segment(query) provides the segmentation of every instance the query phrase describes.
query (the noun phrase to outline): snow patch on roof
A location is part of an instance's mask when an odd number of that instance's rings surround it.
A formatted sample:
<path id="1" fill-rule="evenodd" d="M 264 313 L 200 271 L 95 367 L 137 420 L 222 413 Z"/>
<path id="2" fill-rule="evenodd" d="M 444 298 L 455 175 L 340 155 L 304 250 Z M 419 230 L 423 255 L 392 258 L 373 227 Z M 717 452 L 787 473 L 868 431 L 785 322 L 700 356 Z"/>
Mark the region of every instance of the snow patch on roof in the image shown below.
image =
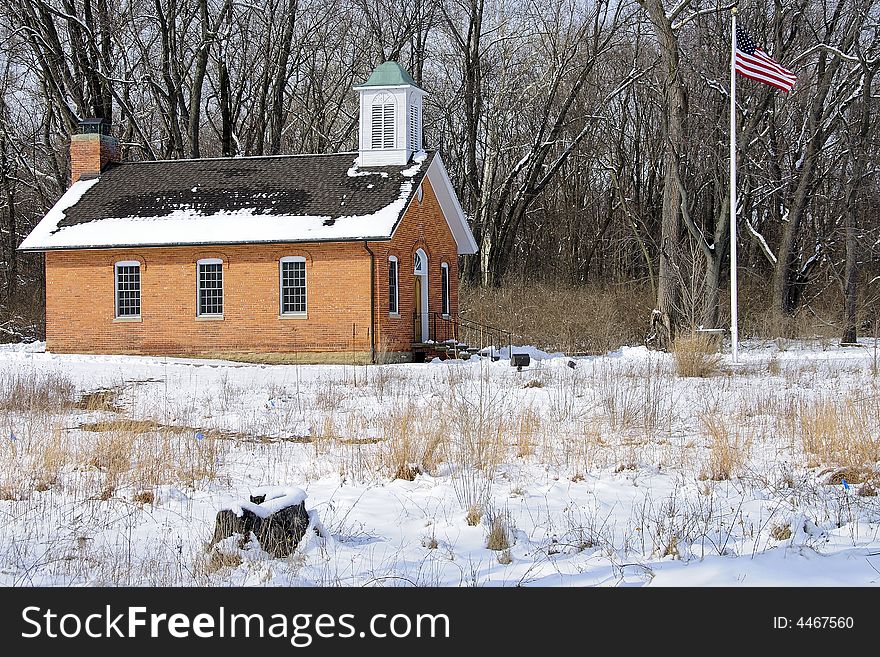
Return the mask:
<path id="1" fill-rule="evenodd" d="M 86 192 L 99 182 L 100 177 L 87 180 L 80 180 L 74 183 L 48 212 L 38 225 L 22 243 L 20 249 L 39 248 L 58 231 L 58 223 L 64 219 L 66 211 L 77 203 Z"/>
<path id="2" fill-rule="evenodd" d="M 360 157 L 356 157 L 353 162 L 352 166 L 348 169 L 347 174 L 350 177 L 357 177 L 377 174 L 379 172 L 363 171 L 359 170 Z"/>
<path id="3" fill-rule="evenodd" d="M 404 170 L 401 171 L 401 175 L 407 177 L 411 177 L 417 174 L 421 169 L 422 163 L 427 159 L 428 155 L 423 149 L 415 153 L 412 158 L 413 165 Z"/>
<path id="4" fill-rule="evenodd" d="M 351 177 L 378 175 L 369 184 L 347 188 L 332 202 L 313 203 L 311 213 L 300 203 L 279 204 L 274 196 L 287 190 L 238 188 L 235 182 L 223 190 L 208 186 L 208 191 L 221 196 L 210 205 L 171 188 L 163 197 L 162 187 L 147 185 L 149 193 L 125 205 L 102 202 L 101 177 L 77 182 L 66 192 L 19 247 L 24 250 L 158 247 L 162 246 L 372 240 L 390 238 L 406 208 L 420 178 L 436 159 L 419 150 L 413 157 L 411 166 L 401 171 L 360 169 L 358 159 L 354 159 L 346 174 Z M 375 188 L 384 189 L 381 203 L 363 203 L 363 196 Z M 106 175 L 111 176 L 107 183 L 116 195 L 120 194 L 121 169 Z M 185 186 L 193 195 L 202 190 L 203 184 L 196 179 Z M 74 205 L 77 213 L 101 211 L 85 221 L 74 214 Z M 390 175 L 400 182 L 389 189 L 386 182 Z M 344 162 L 332 175 L 346 176 Z M 445 213 L 457 210 L 445 203 L 440 199 Z M 473 252 L 476 248 L 466 245 L 460 252 Z M 458 243 L 463 237 L 454 231 Z M 298 188 L 292 183 L 290 190 L 297 192 Z M 123 183 L 122 194 L 128 190 Z M 97 184 L 96 189 L 83 198 Z"/>
<path id="5" fill-rule="evenodd" d="M 75 183 L 21 245 L 21 249 L 99 248 L 129 246 L 161 246 L 205 244 L 272 243 L 292 241 L 330 241 L 360 239 L 382 239 L 390 236 L 401 214 L 405 209 L 413 188 L 412 181 L 401 183 L 398 198 L 373 214 L 335 217 L 328 215 L 278 215 L 257 213 L 250 209 L 204 214 L 196 208 L 178 209 L 163 217 L 111 217 L 59 229 L 58 224 L 64 217 L 64 211 L 76 203 L 99 179 Z"/>

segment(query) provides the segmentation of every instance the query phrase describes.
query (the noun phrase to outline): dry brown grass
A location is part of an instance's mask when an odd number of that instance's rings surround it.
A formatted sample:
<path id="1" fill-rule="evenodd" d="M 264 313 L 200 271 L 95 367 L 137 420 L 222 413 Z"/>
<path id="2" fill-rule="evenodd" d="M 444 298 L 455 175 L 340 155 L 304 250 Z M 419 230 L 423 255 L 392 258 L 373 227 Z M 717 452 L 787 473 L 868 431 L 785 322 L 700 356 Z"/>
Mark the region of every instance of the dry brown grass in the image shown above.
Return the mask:
<path id="1" fill-rule="evenodd" d="M 488 515 L 489 525 L 489 529 L 486 541 L 486 545 L 487 549 L 495 551 L 508 551 L 511 545 L 510 526 L 510 521 L 506 514 Z"/>
<path id="2" fill-rule="evenodd" d="M 832 469 L 823 482 L 828 485 L 840 485 L 845 481 L 849 484 L 855 484 L 868 483 L 878 478 L 878 472 L 874 467 L 856 466 L 849 466 L 840 468 Z"/>
<path id="3" fill-rule="evenodd" d="M 880 483 L 876 483 L 873 481 L 868 481 L 858 488 L 857 494 L 861 497 L 874 497 L 878 495 L 878 488 L 880 488 Z"/>
<path id="4" fill-rule="evenodd" d="M 840 288 L 834 285 L 823 285 L 805 295 L 804 302 L 793 317 L 780 317 L 774 313 L 768 300 L 766 277 L 762 272 L 756 271 L 744 277 L 740 284 L 739 292 L 740 308 L 739 314 L 741 335 L 772 339 L 777 338 L 792 339 L 805 338 L 838 341 L 843 333 Z M 857 311 L 860 321 L 877 315 L 877 300 L 867 303 L 865 299 L 860 301 Z M 720 324 L 728 323 L 725 317 Z"/>
<path id="5" fill-rule="evenodd" d="M 671 534 L 665 544 L 660 556 L 665 557 L 672 557 L 677 560 L 680 556 L 680 553 L 678 547 L 678 538 L 675 534 Z"/>
<path id="6" fill-rule="evenodd" d="M 500 551 L 497 557 L 498 563 L 502 565 L 509 565 L 513 560 L 511 553 L 509 549 L 507 549 Z"/>
<path id="7" fill-rule="evenodd" d="M 132 488 L 138 491 L 149 491 L 160 485 L 170 484 L 194 487 L 199 481 L 219 479 L 228 445 L 209 434 L 200 440 L 192 434 L 155 427 L 153 422 L 115 420 L 107 430 L 96 433 L 67 428 L 62 416 L 46 415 L 37 416 L 42 421 L 29 424 L 12 443 L 11 449 L 0 451 L 0 488 L 9 499 L 25 499 L 34 491 L 44 491 L 55 488 L 103 500 L 110 499 L 121 487 Z"/>
<path id="8" fill-rule="evenodd" d="M 143 505 L 153 505 L 155 502 L 155 495 L 152 491 L 147 490 L 141 491 L 135 494 L 132 499 L 135 503 Z"/>
<path id="9" fill-rule="evenodd" d="M 135 420 L 122 417 L 118 417 L 113 419 L 79 424 L 79 428 L 87 432 L 107 433 L 111 432 L 140 434 L 161 429 L 166 430 L 177 430 L 173 427 L 168 427 L 152 420 Z"/>
<path id="10" fill-rule="evenodd" d="M 36 481 L 35 490 L 47 490 L 56 483 L 67 461 L 67 454 L 69 446 L 61 429 L 56 427 L 47 435 L 33 470 L 33 477 Z"/>
<path id="11" fill-rule="evenodd" d="M 704 478 L 719 481 L 727 480 L 734 476 L 741 476 L 744 472 L 749 457 L 752 441 L 750 436 L 737 427 L 730 428 L 722 417 L 705 415 L 701 418 L 703 426 L 703 433 L 709 440 L 709 457 L 703 473 Z"/>
<path id="12" fill-rule="evenodd" d="M 551 351 L 594 354 L 606 353 L 623 345 L 643 344 L 655 302 L 649 285 L 640 283 L 570 285 L 559 283 L 536 283 L 508 280 L 499 288 L 485 289 L 463 281 L 459 293 L 461 312 L 471 319 L 512 331 L 515 341 L 532 344 Z M 805 297 L 806 306 L 800 308 L 794 317 L 779 317 L 773 313 L 768 302 L 765 276 L 759 273 L 740 282 L 740 329 L 743 336 L 790 339 L 807 338 L 835 342 L 842 334 L 839 291 L 835 286 L 826 286 L 818 295 Z M 877 316 L 876 302 L 862 304 L 858 310 L 860 319 Z M 728 325 L 724 304 L 718 326 Z"/>
<path id="13" fill-rule="evenodd" d="M 536 439 L 540 434 L 542 430 L 542 420 L 540 414 L 532 408 L 527 408 L 521 412 L 517 418 L 515 418 L 516 456 L 520 458 L 528 457 L 534 454 L 535 445 Z"/>
<path id="14" fill-rule="evenodd" d="M 877 430 L 877 410 L 874 406 L 877 400 L 847 397 L 816 400 L 803 400 L 786 417 L 796 441 L 800 443 L 808 461 L 831 467 L 848 468 L 873 468 L 880 460 L 880 435 Z"/>
<path id="15" fill-rule="evenodd" d="M 717 346 L 712 338 L 705 334 L 697 333 L 690 333 L 676 337 L 673 347 L 673 353 L 676 374 L 680 377 L 696 377 L 705 378 L 716 376 L 721 373 L 721 356 L 717 351 Z"/>
<path id="16" fill-rule="evenodd" d="M 416 406 L 412 402 L 396 407 L 382 419 L 382 432 L 386 438 L 380 442 L 380 449 L 378 453 L 378 468 L 393 478 L 399 479 L 412 480 L 421 472 L 434 473 L 442 458 L 443 444 L 448 438 L 445 419 Z"/>
<path id="17" fill-rule="evenodd" d="M 787 523 L 780 525 L 775 525 L 771 528 L 770 537 L 777 541 L 782 541 L 790 539 L 792 535 L 791 525 Z"/>
<path id="18" fill-rule="evenodd" d="M 0 411 L 25 412 L 58 413 L 70 406 L 75 402 L 75 386 L 69 379 L 59 373 L 22 370 L 0 373 Z"/>
<path id="19" fill-rule="evenodd" d="M 76 409 L 92 412 L 96 411 L 103 412 L 120 413 L 124 410 L 117 405 L 117 401 L 119 394 L 119 389 L 102 389 L 83 393 L 74 405 Z"/>
<path id="20" fill-rule="evenodd" d="M 107 474 L 107 478 L 115 481 L 120 473 L 128 471 L 131 467 L 132 452 L 131 448 L 131 436 L 123 433 L 114 433 L 100 436 L 93 446 L 91 456 L 88 460 L 89 464 Z"/>
<path id="21" fill-rule="evenodd" d="M 243 563 L 242 557 L 238 554 L 224 551 L 215 546 L 206 554 L 195 560 L 196 571 L 198 575 L 207 576 L 215 574 L 229 568 L 235 568 Z"/>
<path id="22" fill-rule="evenodd" d="M 653 304 L 649 287 L 630 284 L 626 286 L 602 285 L 567 286 L 536 283 L 508 282 L 498 289 L 485 289 L 475 286 L 462 284 L 459 295 L 462 314 L 476 321 L 510 330 L 514 333 L 514 341 L 533 344 L 547 350 L 591 354 L 605 353 L 622 345 L 642 344 Z"/>

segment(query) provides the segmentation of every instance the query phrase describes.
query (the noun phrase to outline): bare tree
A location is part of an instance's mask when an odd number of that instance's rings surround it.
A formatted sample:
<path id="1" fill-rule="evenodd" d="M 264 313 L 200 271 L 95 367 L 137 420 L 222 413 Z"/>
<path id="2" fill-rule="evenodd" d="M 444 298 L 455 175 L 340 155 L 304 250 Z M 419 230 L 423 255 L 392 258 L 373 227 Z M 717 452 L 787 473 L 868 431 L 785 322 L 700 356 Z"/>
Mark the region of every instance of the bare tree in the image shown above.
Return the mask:
<path id="1" fill-rule="evenodd" d="M 644 286 L 656 300 L 652 331 L 655 344 L 668 349 L 677 331 L 689 325 L 717 326 L 722 321 L 730 214 L 726 122 L 729 20 L 725 4 L 700 0 L 613 2 L 606 0 L 568 0 L 550 5 L 533 0 L 271 0 L 261 3 L 201 0 L 10 0 L 0 10 L 0 325 L 13 312 L 37 326 L 42 265 L 36 256 L 17 254 L 14 248 L 68 185 L 68 142 L 80 119 L 97 115 L 110 121 L 128 159 L 146 159 L 341 151 L 356 148 L 357 96 L 351 91 L 381 60 L 399 60 L 427 91 L 423 141 L 441 151 L 481 249 L 461 272 L 473 282 L 496 287 L 512 276 L 575 285 L 612 282 L 624 290 Z M 771 285 L 772 294 L 755 294 L 744 331 L 765 311 L 787 318 L 833 297 L 845 342 L 854 339 L 865 304 L 877 303 L 862 284 L 880 275 L 876 205 L 877 60 L 880 0 L 776 0 L 744 8 L 743 18 L 753 36 L 800 77 L 794 92 L 785 96 L 758 82 L 743 81 L 737 101 L 740 236 L 744 285 Z"/>

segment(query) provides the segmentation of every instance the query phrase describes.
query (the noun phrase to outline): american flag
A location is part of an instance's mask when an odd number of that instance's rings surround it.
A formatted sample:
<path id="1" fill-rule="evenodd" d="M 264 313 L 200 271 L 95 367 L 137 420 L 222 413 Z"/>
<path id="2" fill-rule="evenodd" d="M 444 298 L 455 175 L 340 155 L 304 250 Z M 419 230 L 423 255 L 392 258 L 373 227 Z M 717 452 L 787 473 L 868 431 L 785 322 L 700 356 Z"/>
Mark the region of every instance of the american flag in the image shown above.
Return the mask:
<path id="1" fill-rule="evenodd" d="M 746 77 L 775 87 L 786 92 L 791 90 L 797 79 L 796 75 L 791 71 L 783 67 L 768 56 L 751 38 L 743 28 L 737 26 L 736 33 L 735 67 L 737 72 Z"/>

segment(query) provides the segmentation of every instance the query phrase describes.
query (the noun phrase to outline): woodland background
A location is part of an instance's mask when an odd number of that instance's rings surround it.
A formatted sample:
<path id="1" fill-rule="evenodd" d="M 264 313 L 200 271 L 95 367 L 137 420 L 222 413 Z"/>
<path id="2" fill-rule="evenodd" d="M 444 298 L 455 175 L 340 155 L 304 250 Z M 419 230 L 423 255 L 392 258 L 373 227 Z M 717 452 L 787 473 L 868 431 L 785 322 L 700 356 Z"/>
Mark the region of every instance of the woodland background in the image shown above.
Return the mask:
<path id="1" fill-rule="evenodd" d="M 104 117 L 131 160 L 328 152 L 356 149 L 357 97 L 350 89 L 386 58 L 399 61 L 429 93 L 424 110 L 425 144 L 441 150 L 480 246 L 480 253 L 463 261 L 465 311 L 515 330 L 521 338 L 572 351 L 597 351 L 644 340 L 665 349 L 682 331 L 727 323 L 729 209 L 728 144 L 730 5 L 700 0 L 559 0 L 269 0 L 258 4 L 229 0 L 6 0 L 0 8 L 0 341 L 40 337 L 42 330 L 42 257 L 14 249 L 69 184 L 68 144 L 80 118 Z M 880 196 L 878 192 L 878 68 L 880 64 L 880 3 L 876 0 L 755 0 L 739 5 L 740 23 L 775 59 L 796 72 L 800 81 L 790 95 L 745 78 L 738 79 L 739 272 L 743 293 L 742 328 L 747 335 L 794 337 L 821 333 L 846 342 L 877 333 L 880 274 Z"/>

